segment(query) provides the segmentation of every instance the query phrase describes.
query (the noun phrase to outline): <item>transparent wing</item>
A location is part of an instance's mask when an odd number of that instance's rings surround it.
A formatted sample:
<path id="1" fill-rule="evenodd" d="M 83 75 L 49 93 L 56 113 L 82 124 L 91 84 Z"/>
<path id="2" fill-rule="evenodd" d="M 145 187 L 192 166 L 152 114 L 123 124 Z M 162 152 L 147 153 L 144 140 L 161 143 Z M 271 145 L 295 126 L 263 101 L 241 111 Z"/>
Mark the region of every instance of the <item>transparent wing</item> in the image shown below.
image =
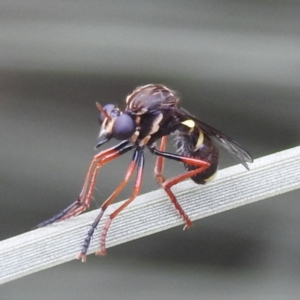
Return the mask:
<path id="1" fill-rule="evenodd" d="M 216 129 L 202 121 L 201 121 L 194 116 L 186 110 L 183 108 L 179 108 L 179 112 L 188 119 L 192 119 L 199 128 L 206 134 L 217 144 L 226 150 L 230 153 L 247 169 L 249 169 L 247 162 L 249 163 L 253 162 L 253 159 L 249 152 L 242 148 L 242 146 L 240 145 L 228 136 L 220 131 Z"/>

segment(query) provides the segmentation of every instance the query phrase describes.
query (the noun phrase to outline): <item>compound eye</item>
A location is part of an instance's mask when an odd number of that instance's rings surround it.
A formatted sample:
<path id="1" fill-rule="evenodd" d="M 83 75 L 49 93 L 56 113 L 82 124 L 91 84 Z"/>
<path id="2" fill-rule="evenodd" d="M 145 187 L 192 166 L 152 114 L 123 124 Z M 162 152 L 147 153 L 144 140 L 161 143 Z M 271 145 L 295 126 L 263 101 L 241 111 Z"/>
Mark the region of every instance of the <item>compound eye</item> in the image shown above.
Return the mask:
<path id="1" fill-rule="evenodd" d="M 116 118 L 116 119 L 113 126 L 112 135 L 115 139 L 120 140 L 125 140 L 130 138 L 134 133 L 136 128 L 135 127 L 135 123 L 133 119 L 127 114 L 123 114 Z"/>
<path id="2" fill-rule="evenodd" d="M 120 114 L 119 110 L 117 108 L 114 104 L 108 104 L 103 107 L 103 110 L 105 110 L 107 114 L 113 118 L 117 118 Z M 99 121 L 101 125 L 102 124 L 106 116 L 105 115 L 103 112 L 101 112 L 99 117 Z"/>

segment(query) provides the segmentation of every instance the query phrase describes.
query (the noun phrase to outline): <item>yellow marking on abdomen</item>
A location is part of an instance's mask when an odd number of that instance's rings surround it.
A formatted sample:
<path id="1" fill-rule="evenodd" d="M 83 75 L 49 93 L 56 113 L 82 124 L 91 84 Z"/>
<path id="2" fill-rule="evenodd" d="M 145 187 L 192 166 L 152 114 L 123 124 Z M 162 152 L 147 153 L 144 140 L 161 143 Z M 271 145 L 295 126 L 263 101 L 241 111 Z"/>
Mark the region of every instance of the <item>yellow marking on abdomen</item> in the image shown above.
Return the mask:
<path id="1" fill-rule="evenodd" d="M 216 176 L 217 172 L 216 172 L 208 178 L 203 180 L 206 182 L 209 182 L 213 180 Z"/>
<path id="2" fill-rule="evenodd" d="M 195 146 L 195 150 L 199 149 L 202 145 L 204 141 L 204 135 L 202 131 L 200 130 L 199 129 L 199 134 L 197 142 Z"/>
<path id="3" fill-rule="evenodd" d="M 189 132 L 192 132 L 195 128 L 198 129 L 199 133 L 198 139 L 196 144 L 195 146 L 195 150 L 199 149 L 203 143 L 204 141 L 204 135 L 202 131 L 197 127 L 196 126 L 195 121 L 191 119 L 189 119 L 182 122 L 180 123 L 190 128 Z"/>

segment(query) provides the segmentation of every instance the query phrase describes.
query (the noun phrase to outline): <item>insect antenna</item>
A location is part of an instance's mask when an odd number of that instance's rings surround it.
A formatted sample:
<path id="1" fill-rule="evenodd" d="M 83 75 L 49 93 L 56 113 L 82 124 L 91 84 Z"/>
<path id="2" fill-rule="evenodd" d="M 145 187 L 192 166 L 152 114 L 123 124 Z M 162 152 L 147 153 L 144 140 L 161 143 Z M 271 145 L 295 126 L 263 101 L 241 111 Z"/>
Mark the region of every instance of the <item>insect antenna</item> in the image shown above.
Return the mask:
<path id="1" fill-rule="evenodd" d="M 98 109 L 105 117 L 106 119 L 107 117 L 108 121 L 111 121 L 111 117 L 107 112 L 100 104 L 101 103 L 96 102 L 96 106 Z"/>

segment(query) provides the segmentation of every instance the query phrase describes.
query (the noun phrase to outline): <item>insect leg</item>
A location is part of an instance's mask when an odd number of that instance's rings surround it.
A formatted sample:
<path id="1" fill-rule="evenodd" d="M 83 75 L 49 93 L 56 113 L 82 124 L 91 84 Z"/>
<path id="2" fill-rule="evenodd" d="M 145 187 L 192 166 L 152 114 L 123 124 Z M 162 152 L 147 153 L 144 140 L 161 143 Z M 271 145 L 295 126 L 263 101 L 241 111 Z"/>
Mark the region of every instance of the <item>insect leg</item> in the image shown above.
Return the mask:
<path id="1" fill-rule="evenodd" d="M 101 207 L 101 210 L 97 217 L 94 221 L 84 241 L 81 251 L 76 257 L 84 262 L 86 259 L 86 253 L 90 244 L 91 239 L 95 230 L 103 215 L 108 206 L 114 201 L 117 196 L 123 189 L 130 179 L 136 167 L 138 162 L 138 170 L 141 169 L 140 165 L 144 166 L 144 159 L 143 152 L 139 149 L 135 149 L 132 160 L 125 175 L 124 179 L 116 189 L 111 195 L 103 204 Z M 113 218 L 133 200 L 134 198 L 129 202 L 132 197 L 126 201 L 123 205 L 110 215 L 108 220 L 102 232 L 101 241 L 101 251 L 95 252 L 98 254 L 105 255 L 105 241 L 108 229 Z M 142 175 L 142 171 L 138 171 L 137 181 L 139 182 L 137 189 L 135 183 L 135 189 L 133 193 L 138 194 L 141 183 Z"/>
<path id="2" fill-rule="evenodd" d="M 91 163 L 85 179 L 83 187 L 79 196 L 79 199 L 84 199 L 85 195 L 86 195 L 89 184 L 91 180 L 92 174 L 94 169 L 96 168 L 100 161 L 104 160 L 107 156 L 115 153 L 122 150 L 128 143 L 128 141 L 122 141 L 122 142 L 108 149 L 103 151 L 96 155 L 94 157 Z"/>
<path id="3" fill-rule="evenodd" d="M 192 224 L 192 222 L 179 203 L 176 197 L 170 188 L 166 188 L 164 184 L 166 180 L 162 173 L 164 168 L 164 156 L 158 155 L 156 161 L 155 165 L 154 174 L 155 178 L 157 181 L 166 192 L 168 195 L 171 201 L 180 214 L 183 218 L 185 222 L 187 227 L 190 227 Z M 166 147 L 167 143 L 167 137 L 165 136 L 163 137 L 162 137 L 160 146 L 159 151 L 161 152 L 165 152 Z"/>
<path id="4" fill-rule="evenodd" d="M 165 181 L 165 179 L 162 173 L 164 168 L 164 157 L 162 156 L 157 156 L 156 162 L 155 165 L 154 174 L 155 178 L 160 185 Z M 163 136 L 161 139 L 161 142 L 160 146 L 159 151 L 164 152 L 165 152 L 166 147 L 167 143 L 167 136 Z"/>
<path id="5" fill-rule="evenodd" d="M 143 177 L 144 165 L 145 161 L 144 156 L 142 149 L 139 153 L 139 157 L 137 169 L 137 174 L 135 182 L 133 191 L 129 199 L 125 202 L 117 209 L 110 215 L 104 227 L 101 235 L 100 248 L 96 253 L 98 255 L 105 255 L 106 253 L 106 245 L 105 247 L 107 233 L 113 219 L 124 209 L 136 198 L 140 192 Z"/>
<path id="6" fill-rule="evenodd" d="M 83 200 L 80 204 L 80 206 L 75 209 L 74 209 L 61 219 L 63 220 L 79 214 L 84 211 L 88 208 L 92 199 L 92 197 L 99 169 L 105 164 L 110 161 L 115 159 L 116 158 L 132 149 L 133 147 L 132 145 L 128 145 L 119 151 L 114 153 L 112 153 L 103 158 L 97 165 L 91 176 L 91 179 L 89 183 L 89 186 L 82 200 Z"/>
<path id="7" fill-rule="evenodd" d="M 199 159 L 188 157 L 178 155 L 159 150 L 155 148 L 150 148 L 151 152 L 159 156 L 170 159 L 193 165 L 198 167 L 197 169 L 191 170 L 179 175 L 173 177 L 169 179 L 165 180 L 162 174 L 155 174 L 156 178 L 168 195 L 171 201 L 180 214 L 183 218 L 186 224 L 184 227 L 184 230 L 192 225 L 192 222 L 179 203 L 176 197 L 171 190 L 172 186 L 184 180 L 202 172 L 206 170 L 210 165 L 208 162 Z M 161 144 L 160 149 L 163 148 Z M 157 167 L 156 170 L 160 170 Z M 164 180 L 161 182 L 162 178 Z"/>
<path id="8" fill-rule="evenodd" d="M 128 151 L 134 146 L 128 145 L 128 141 L 123 141 L 117 145 L 99 153 L 100 154 L 95 155 L 92 161 L 88 170 L 82 190 L 77 200 L 70 205 L 66 208 L 51 218 L 38 224 L 37 227 L 43 227 L 58 221 L 66 219 L 78 214 L 83 211 L 87 209 L 90 203 L 95 182 L 99 168 L 108 162 L 114 159 Z"/>

